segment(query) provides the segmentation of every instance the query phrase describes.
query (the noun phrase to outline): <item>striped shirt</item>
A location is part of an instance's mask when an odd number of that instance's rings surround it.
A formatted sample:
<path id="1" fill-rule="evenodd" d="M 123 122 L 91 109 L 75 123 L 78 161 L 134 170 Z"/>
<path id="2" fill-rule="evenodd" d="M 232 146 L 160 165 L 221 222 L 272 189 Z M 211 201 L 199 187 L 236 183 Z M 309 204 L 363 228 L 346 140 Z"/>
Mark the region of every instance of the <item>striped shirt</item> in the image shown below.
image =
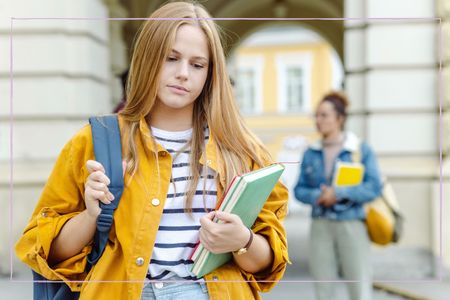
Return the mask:
<path id="1" fill-rule="evenodd" d="M 148 270 L 147 278 L 151 280 L 161 279 L 166 280 L 176 275 L 187 280 L 199 280 L 188 270 L 193 263 L 189 259 L 199 239 L 200 218 L 215 208 L 217 191 L 215 180 L 215 172 L 207 167 L 207 174 L 203 174 L 198 183 L 192 203 L 192 215 L 184 212 L 186 193 L 191 180 L 189 163 L 190 159 L 190 148 L 184 148 L 191 138 L 193 129 L 179 132 L 170 132 L 151 127 L 151 129 L 156 141 L 168 151 L 172 157 L 172 177 L 169 186 L 165 203 Z M 205 128 L 205 145 L 208 139 L 209 130 Z M 203 195 L 205 190 L 205 200 Z"/>

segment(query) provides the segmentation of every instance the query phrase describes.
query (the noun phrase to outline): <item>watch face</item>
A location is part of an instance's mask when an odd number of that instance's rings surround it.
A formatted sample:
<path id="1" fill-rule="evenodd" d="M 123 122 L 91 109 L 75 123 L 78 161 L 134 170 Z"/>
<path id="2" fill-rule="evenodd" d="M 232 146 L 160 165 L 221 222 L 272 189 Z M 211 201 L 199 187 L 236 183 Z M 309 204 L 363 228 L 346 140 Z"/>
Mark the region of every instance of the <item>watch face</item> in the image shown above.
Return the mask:
<path id="1" fill-rule="evenodd" d="M 246 248 L 242 248 L 238 250 L 237 254 L 240 255 L 244 254 L 248 251 L 247 250 Z"/>

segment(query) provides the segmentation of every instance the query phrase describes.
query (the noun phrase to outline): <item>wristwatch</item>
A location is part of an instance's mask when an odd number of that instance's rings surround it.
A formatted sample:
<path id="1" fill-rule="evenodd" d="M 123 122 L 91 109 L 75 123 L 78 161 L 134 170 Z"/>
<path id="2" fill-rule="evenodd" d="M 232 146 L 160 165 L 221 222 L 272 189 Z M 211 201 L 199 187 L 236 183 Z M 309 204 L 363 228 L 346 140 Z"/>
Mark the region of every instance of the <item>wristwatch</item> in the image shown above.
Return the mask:
<path id="1" fill-rule="evenodd" d="M 240 255 L 245 254 L 248 250 L 249 246 L 250 247 L 253 240 L 253 235 L 254 235 L 251 229 L 249 227 L 250 236 L 249 240 L 245 246 L 235 251 L 233 251 L 233 254 Z"/>

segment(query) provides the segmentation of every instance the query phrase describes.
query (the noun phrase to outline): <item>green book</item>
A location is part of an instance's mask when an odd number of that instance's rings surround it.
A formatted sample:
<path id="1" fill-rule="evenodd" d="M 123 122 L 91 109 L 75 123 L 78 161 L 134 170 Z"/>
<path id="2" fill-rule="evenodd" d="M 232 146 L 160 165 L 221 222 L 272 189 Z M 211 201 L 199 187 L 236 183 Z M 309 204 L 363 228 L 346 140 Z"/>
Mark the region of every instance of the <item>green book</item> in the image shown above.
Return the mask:
<path id="1" fill-rule="evenodd" d="M 241 219 L 244 225 L 249 228 L 253 225 L 274 187 L 284 170 L 284 165 L 277 163 L 239 176 L 234 178 L 226 191 L 218 211 L 222 211 L 238 215 Z M 205 249 L 201 243 L 199 243 L 190 258 L 194 261 L 191 267 L 191 272 L 195 274 L 198 278 L 202 277 L 229 261 L 232 257 L 231 253 L 214 254 Z M 215 223 L 220 221 L 218 219 L 214 219 Z"/>

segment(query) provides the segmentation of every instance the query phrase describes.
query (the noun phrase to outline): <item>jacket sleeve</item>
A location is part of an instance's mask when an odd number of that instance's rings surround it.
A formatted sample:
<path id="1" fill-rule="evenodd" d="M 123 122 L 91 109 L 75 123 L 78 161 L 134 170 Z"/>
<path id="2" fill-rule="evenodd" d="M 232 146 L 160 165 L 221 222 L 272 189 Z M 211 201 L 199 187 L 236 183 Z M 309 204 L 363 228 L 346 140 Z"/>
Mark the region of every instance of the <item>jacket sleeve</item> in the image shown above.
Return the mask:
<path id="1" fill-rule="evenodd" d="M 84 183 L 87 173 L 85 166 L 85 161 L 92 158 L 93 154 L 88 154 L 92 147 L 88 145 L 86 135 L 91 133 L 87 125 L 82 131 L 65 145 L 57 160 L 45 186 L 32 216 L 21 237 L 15 245 L 16 254 L 21 261 L 30 266 L 33 270 L 50 280 L 65 280 L 71 288 L 78 284 L 67 282 L 70 280 L 82 280 L 85 276 L 85 268 L 87 260 L 87 256 L 91 249 L 90 244 L 85 246 L 78 254 L 54 265 L 49 265 L 47 261 L 52 242 L 59 233 L 66 222 L 81 212 L 85 209 L 84 198 Z"/>
<path id="2" fill-rule="evenodd" d="M 311 186 L 308 185 L 306 179 L 306 170 L 308 166 L 307 162 L 308 162 L 309 151 L 306 151 L 303 157 L 302 162 L 300 168 L 300 172 L 298 181 L 294 189 L 294 192 L 296 199 L 303 203 L 311 205 L 315 205 L 317 201 L 321 194 L 320 188 Z"/>
<path id="3" fill-rule="evenodd" d="M 264 236 L 267 240 L 273 252 L 273 262 L 266 270 L 259 273 L 254 274 L 241 270 L 246 281 L 247 280 L 254 290 L 266 292 L 272 289 L 283 276 L 286 268 L 287 263 L 290 263 L 288 256 L 287 242 L 285 230 L 282 223 L 287 213 L 288 197 L 288 192 L 286 187 L 280 182 L 278 182 L 269 197 L 252 228 L 253 232 Z"/>
<path id="4" fill-rule="evenodd" d="M 361 148 L 362 150 L 362 162 L 365 168 L 365 171 L 363 181 L 360 185 L 352 187 L 336 187 L 335 192 L 338 203 L 342 203 L 343 201 L 347 201 L 359 203 L 363 203 L 368 202 L 376 198 L 381 194 L 382 186 L 380 174 L 376 157 L 373 151 L 367 144 L 363 144 Z"/>

